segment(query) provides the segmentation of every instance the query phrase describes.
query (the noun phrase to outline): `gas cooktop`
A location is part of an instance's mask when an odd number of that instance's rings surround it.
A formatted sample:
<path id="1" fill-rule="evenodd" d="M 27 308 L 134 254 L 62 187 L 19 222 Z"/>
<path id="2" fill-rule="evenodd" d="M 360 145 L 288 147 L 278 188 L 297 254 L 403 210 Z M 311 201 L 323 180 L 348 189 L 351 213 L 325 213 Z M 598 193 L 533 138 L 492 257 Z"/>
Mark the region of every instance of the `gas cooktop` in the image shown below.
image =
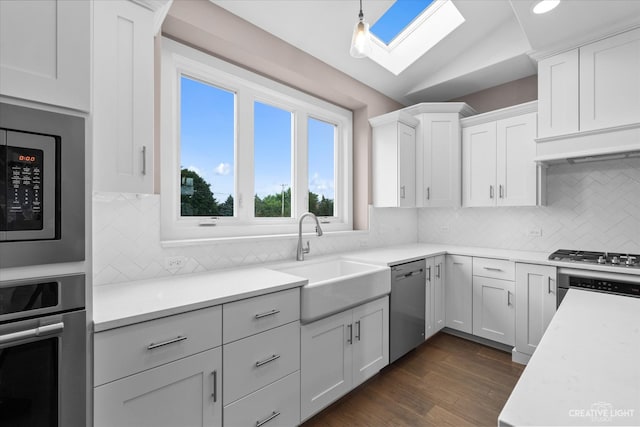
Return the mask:
<path id="1" fill-rule="evenodd" d="M 605 252 L 595 252 L 572 250 L 566 250 L 562 249 L 555 252 L 549 256 L 549 260 L 565 262 L 596 264 L 606 266 L 624 267 L 633 268 L 640 268 L 640 255 L 636 254 Z"/>

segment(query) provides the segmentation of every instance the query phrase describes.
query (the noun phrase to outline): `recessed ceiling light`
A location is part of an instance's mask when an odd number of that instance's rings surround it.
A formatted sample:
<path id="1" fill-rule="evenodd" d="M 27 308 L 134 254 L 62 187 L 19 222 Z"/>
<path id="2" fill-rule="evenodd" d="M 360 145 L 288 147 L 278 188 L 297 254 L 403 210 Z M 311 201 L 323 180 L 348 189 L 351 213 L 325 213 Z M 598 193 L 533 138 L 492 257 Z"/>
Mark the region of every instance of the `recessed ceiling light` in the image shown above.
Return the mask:
<path id="1" fill-rule="evenodd" d="M 533 12 L 536 14 L 543 14 L 548 12 L 552 10 L 557 7 L 560 2 L 560 0 L 540 0 L 533 8 Z"/>

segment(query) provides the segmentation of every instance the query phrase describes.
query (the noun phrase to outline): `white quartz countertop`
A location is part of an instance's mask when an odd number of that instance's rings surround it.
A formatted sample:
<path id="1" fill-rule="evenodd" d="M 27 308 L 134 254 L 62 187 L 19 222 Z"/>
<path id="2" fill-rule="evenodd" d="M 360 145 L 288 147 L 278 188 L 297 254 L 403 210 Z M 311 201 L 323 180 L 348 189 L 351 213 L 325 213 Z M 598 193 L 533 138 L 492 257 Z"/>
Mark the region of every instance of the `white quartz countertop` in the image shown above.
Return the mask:
<path id="1" fill-rule="evenodd" d="M 613 425 L 640 426 L 640 299 L 580 290 L 570 288 L 535 352 L 499 416 L 499 426 Z"/>
<path id="2" fill-rule="evenodd" d="M 184 312 L 305 285 L 308 281 L 299 277 L 265 268 L 245 268 L 241 269 L 193 274 L 159 278 L 140 281 L 98 286 L 93 289 L 93 309 L 94 331 L 102 331 Z"/>

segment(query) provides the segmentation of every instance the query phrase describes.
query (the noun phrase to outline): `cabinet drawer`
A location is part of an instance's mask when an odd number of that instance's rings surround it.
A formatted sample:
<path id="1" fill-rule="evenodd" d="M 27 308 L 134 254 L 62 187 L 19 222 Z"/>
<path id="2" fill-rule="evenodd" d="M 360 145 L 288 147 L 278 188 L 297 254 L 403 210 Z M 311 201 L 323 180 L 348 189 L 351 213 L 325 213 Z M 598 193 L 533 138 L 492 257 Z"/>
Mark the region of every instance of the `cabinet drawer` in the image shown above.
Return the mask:
<path id="1" fill-rule="evenodd" d="M 262 426 L 267 427 L 300 425 L 300 373 L 297 371 L 284 378 L 231 404 L 224 408 L 224 415 L 225 425 L 237 427 L 251 427 Z"/>
<path id="2" fill-rule="evenodd" d="M 269 331 L 223 346 L 224 367 L 223 374 L 223 401 L 226 405 L 287 375 L 298 370 L 300 366 L 300 323 L 296 321 Z"/>
<path id="3" fill-rule="evenodd" d="M 216 306 L 119 328 L 94 334 L 94 381 L 96 386 L 206 350 L 222 345 L 222 311 L 221 306 Z"/>
<path id="4" fill-rule="evenodd" d="M 491 278 L 495 278 L 505 280 L 515 280 L 515 263 L 511 261 L 487 258 L 483 258 L 473 257 L 473 275 Z"/>
<path id="5" fill-rule="evenodd" d="M 300 292 L 299 287 L 285 291 L 278 292 L 247 299 L 223 305 L 223 341 L 227 343 L 289 323 L 300 319 Z"/>

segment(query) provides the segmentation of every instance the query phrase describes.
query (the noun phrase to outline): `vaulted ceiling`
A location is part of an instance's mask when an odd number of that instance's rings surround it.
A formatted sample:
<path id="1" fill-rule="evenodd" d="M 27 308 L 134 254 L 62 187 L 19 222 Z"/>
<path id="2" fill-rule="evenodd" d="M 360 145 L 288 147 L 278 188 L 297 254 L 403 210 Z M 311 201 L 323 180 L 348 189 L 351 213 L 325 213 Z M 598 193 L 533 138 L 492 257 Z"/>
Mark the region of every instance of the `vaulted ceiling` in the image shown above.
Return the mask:
<path id="1" fill-rule="evenodd" d="M 444 101 L 537 73 L 534 57 L 539 54 L 563 49 L 640 24 L 640 0 L 563 0 L 555 10 L 544 15 L 534 15 L 531 10 L 536 0 L 451 0 L 465 18 L 465 22 L 439 43 L 397 76 L 370 59 L 354 59 L 349 54 L 351 36 L 359 9 L 359 0 L 210 0 L 223 8 L 379 91 L 405 105 L 421 102 Z M 393 4 L 393 0 L 362 0 L 366 21 L 373 23 Z"/>

